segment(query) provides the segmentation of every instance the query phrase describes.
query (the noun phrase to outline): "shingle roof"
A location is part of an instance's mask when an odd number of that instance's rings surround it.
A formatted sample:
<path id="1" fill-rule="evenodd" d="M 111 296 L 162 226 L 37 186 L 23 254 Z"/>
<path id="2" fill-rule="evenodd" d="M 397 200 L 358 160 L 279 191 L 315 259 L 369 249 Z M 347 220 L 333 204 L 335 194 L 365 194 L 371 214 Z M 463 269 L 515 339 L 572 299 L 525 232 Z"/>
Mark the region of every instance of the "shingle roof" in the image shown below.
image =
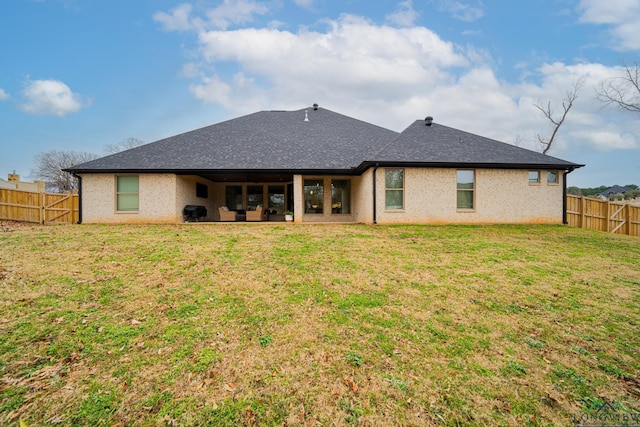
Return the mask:
<path id="1" fill-rule="evenodd" d="M 417 120 L 400 134 L 397 138 L 373 155 L 368 156 L 373 161 L 384 163 L 409 163 L 445 166 L 469 166 L 506 167 L 521 168 L 526 167 L 573 168 L 583 166 L 533 151 L 445 126 L 435 123 L 427 126 L 425 121 Z"/>
<path id="2" fill-rule="evenodd" d="M 166 171 L 202 173 L 232 171 L 254 171 L 263 173 L 304 171 L 308 173 L 314 172 L 359 173 L 376 163 L 432 166 L 437 167 L 476 167 L 572 169 L 583 166 L 435 123 L 427 127 L 424 121 L 416 121 L 400 134 L 390 130 L 321 108 L 307 108 L 294 111 L 264 111 L 244 116 L 171 137 L 72 167 L 71 172 L 152 172 Z"/>
<path id="3" fill-rule="evenodd" d="M 614 185 L 614 186 L 602 192 L 601 195 L 607 197 L 611 195 L 612 194 L 624 194 L 624 193 L 632 191 L 631 189 L 627 187 L 623 187 L 616 185 Z"/>
<path id="4" fill-rule="evenodd" d="M 359 165 L 368 153 L 374 152 L 397 136 L 396 132 L 321 108 L 308 108 L 295 111 L 263 111 L 233 119 L 135 148 L 73 167 L 71 171 L 93 171 L 136 170 L 140 171 L 177 170 L 279 170 L 350 170 Z"/>

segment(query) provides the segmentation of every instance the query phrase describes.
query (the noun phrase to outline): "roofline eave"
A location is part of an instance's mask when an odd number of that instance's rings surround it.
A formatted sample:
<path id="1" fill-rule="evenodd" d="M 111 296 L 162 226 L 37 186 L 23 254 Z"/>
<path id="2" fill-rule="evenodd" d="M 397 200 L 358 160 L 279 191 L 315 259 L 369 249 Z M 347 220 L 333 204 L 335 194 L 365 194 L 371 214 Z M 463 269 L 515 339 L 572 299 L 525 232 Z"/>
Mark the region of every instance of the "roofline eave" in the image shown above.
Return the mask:
<path id="1" fill-rule="evenodd" d="M 471 162 L 467 163 L 461 162 L 416 162 L 394 161 L 364 161 L 356 169 L 358 175 L 362 174 L 368 169 L 375 166 L 380 167 L 412 167 L 435 168 L 450 168 L 489 169 L 537 169 L 560 170 L 571 171 L 586 166 L 583 164 L 576 164 L 572 163 L 564 164 L 519 163 L 483 163 Z"/>
<path id="2" fill-rule="evenodd" d="M 276 175 L 288 174 L 295 175 L 355 175 L 356 168 L 352 168 L 346 169 L 249 169 L 151 169 L 129 168 L 121 168 L 117 169 L 111 168 L 103 168 L 89 169 L 73 168 L 63 169 L 63 171 L 75 174 L 165 174 L 188 175 L 225 175 L 230 174 L 263 175 L 267 175 L 271 174 Z"/>

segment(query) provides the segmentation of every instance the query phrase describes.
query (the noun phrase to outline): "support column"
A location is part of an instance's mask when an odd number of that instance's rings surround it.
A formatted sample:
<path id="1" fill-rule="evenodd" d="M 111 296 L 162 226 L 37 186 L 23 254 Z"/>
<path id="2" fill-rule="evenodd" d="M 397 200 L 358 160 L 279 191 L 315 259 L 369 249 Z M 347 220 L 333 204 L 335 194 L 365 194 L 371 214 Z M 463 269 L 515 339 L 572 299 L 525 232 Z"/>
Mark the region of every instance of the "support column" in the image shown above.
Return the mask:
<path id="1" fill-rule="evenodd" d="M 303 180 L 302 175 L 293 175 L 293 196 L 294 204 L 293 208 L 294 216 L 294 223 L 302 223 L 302 219 L 304 212 L 304 203 L 303 184 Z"/>

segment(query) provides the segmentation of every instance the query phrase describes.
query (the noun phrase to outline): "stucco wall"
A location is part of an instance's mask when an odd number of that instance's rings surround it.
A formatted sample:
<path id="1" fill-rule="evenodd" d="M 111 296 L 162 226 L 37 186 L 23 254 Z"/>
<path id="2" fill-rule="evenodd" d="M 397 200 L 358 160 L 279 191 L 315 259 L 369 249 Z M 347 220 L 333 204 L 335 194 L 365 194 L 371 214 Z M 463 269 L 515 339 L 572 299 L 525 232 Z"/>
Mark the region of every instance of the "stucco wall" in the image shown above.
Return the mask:
<path id="1" fill-rule="evenodd" d="M 385 209 L 385 168 L 379 168 L 377 174 L 377 195 L 378 199 L 377 222 L 381 224 L 396 223 L 445 223 L 449 224 L 464 223 L 482 224 L 487 223 L 562 223 L 563 198 L 562 173 L 559 174 L 559 184 L 547 184 L 545 170 L 540 171 L 541 182 L 537 184 L 529 184 L 527 170 L 475 169 L 475 209 L 467 211 L 456 209 L 456 169 L 420 168 L 405 168 L 405 209 L 396 211 Z"/>
<path id="2" fill-rule="evenodd" d="M 116 179 L 114 174 L 83 174 L 82 179 L 82 223 L 174 223 L 182 220 L 181 213 L 176 212 L 176 176 L 172 174 L 139 174 L 139 210 L 135 212 L 116 212 Z"/>

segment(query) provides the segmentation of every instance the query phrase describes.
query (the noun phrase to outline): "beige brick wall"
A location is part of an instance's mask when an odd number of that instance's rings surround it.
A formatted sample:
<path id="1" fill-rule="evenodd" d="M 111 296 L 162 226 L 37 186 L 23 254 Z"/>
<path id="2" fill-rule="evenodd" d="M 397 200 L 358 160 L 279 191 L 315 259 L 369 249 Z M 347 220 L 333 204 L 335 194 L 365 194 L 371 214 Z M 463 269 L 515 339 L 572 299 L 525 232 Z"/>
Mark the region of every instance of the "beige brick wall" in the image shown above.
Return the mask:
<path id="1" fill-rule="evenodd" d="M 475 169 L 475 209 L 471 211 L 462 211 L 456 209 L 456 169 L 422 168 L 405 168 L 405 209 L 398 211 L 385 210 L 385 168 L 379 168 L 377 174 L 377 193 L 378 199 L 377 222 L 381 224 L 404 223 L 454 224 L 459 223 L 485 224 L 496 223 L 546 223 L 557 224 L 562 222 L 563 194 L 562 173 L 558 184 L 547 184 L 545 170 L 540 170 L 541 184 L 529 185 L 528 170 Z"/>
<path id="2" fill-rule="evenodd" d="M 430 168 L 405 168 L 405 205 L 403 210 L 393 211 L 385 210 L 385 168 L 379 168 L 376 173 L 377 211 L 376 219 L 379 224 L 403 223 L 428 224 L 447 224 L 466 223 L 479 224 L 502 223 L 548 223 L 557 224 L 562 222 L 563 194 L 562 173 L 558 184 L 547 184 L 545 170 L 540 170 L 541 184 L 529 185 L 527 170 L 476 169 L 475 184 L 475 209 L 471 211 L 460 211 L 456 209 L 456 169 Z M 195 176 L 177 176 L 173 174 L 140 174 L 140 204 L 138 212 L 116 212 L 115 174 L 87 174 L 82 176 L 82 220 L 86 223 L 177 223 L 183 221 L 182 212 L 185 205 L 204 205 L 208 210 L 207 221 L 218 221 L 217 207 L 224 205 L 224 185 L 211 182 Z M 328 177 L 294 176 L 295 222 L 332 222 L 336 221 L 373 223 L 373 169 L 369 169 L 362 176 L 350 178 L 352 195 L 351 214 L 333 215 L 328 208 L 324 214 L 302 214 L 304 208 L 303 183 L 305 178 L 323 178 L 325 187 L 324 206 L 331 206 L 331 179 L 340 177 Z M 209 186 L 208 198 L 197 198 L 195 189 L 196 181 Z"/>
<path id="3" fill-rule="evenodd" d="M 297 194 L 294 189 L 296 210 L 303 215 L 298 215 L 293 219 L 301 217 L 303 222 L 354 222 L 356 206 L 355 200 L 353 196 L 354 192 L 354 187 L 357 180 L 349 176 L 302 176 L 298 184 L 294 178 L 294 185 L 299 185 L 300 190 Z M 351 180 L 351 213 L 347 214 L 333 214 L 331 208 L 332 204 L 331 181 L 335 179 L 344 180 Z M 304 213 L 304 179 L 309 179 L 322 180 L 324 187 L 323 201 L 324 209 L 322 213 Z"/>
<path id="4" fill-rule="evenodd" d="M 139 174 L 139 212 L 116 212 L 116 174 L 82 174 L 82 223 L 175 223 L 182 220 L 181 213 L 176 212 L 176 174 Z"/>
<path id="5" fill-rule="evenodd" d="M 217 185 L 212 182 L 196 176 L 176 176 L 176 201 L 175 208 L 179 218 L 179 222 L 183 222 L 183 210 L 186 205 L 195 205 L 204 206 L 207 210 L 207 215 L 203 221 L 214 221 L 217 217 L 216 199 L 215 201 Z M 208 186 L 208 198 L 196 197 L 196 182 Z"/>

